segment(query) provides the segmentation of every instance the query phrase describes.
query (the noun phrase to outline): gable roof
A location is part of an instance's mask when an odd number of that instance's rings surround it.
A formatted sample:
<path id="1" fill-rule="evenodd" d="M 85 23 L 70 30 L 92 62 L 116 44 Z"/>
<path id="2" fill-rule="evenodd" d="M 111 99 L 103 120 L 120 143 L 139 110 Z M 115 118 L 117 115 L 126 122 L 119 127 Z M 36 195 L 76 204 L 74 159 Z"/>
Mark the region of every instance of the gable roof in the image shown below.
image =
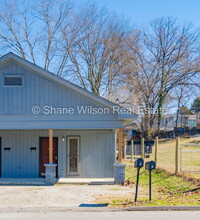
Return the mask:
<path id="1" fill-rule="evenodd" d="M 8 53 L 4 55 L 5 56 L 0 57 L 0 66 L 10 61 L 14 61 L 31 70 L 36 72 L 40 74 L 45 78 L 49 79 L 62 85 L 70 89 L 75 92 L 84 96 L 102 105 L 107 107 L 112 108 L 118 104 L 116 104 L 112 103 L 112 102 L 105 99 L 88 91 L 73 83 L 61 77 L 56 75 L 51 72 L 46 70 L 39 66 L 30 62 L 30 61 L 25 60 L 19 56 L 11 52 Z M 132 119 L 137 117 L 137 116 L 134 112 L 133 114 L 126 115 L 120 115 L 123 117 L 119 117 L 118 115 L 118 118 L 123 120 L 128 119 Z"/>

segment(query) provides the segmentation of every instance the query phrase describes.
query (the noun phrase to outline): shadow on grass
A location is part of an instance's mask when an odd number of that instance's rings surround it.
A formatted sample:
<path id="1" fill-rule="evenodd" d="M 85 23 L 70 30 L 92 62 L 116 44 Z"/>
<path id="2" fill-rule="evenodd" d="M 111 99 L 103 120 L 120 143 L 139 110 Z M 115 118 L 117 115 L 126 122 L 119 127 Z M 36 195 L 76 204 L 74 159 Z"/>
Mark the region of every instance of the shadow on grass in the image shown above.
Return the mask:
<path id="1" fill-rule="evenodd" d="M 177 175 L 168 173 L 164 170 L 162 170 L 158 168 L 157 170 L 152 172 L 152 183 L 158 183 L 163 182 L 163 181 L 175 176 Z M 146 175 L 147 181 L 148 181 L 149 176 L 147 171 L 142 171 L 140 175 Z M 146 186 L 150 184 L 148 183 L 144 184 L 144 183 L 141 185 Z M 154 179 L 154 175 L 156 175 L 156 180 Z M 161 175 L 164 173 L 166 175 Z M 160 175 L 159 177 L 157 176 Z"/>

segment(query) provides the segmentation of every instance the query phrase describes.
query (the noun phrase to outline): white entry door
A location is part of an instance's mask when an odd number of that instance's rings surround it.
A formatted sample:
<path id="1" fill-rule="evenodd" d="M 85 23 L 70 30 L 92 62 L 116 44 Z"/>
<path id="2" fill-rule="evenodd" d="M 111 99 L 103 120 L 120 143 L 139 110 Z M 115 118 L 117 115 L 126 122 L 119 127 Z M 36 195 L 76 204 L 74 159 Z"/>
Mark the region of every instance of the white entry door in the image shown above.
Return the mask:
<path id="1" fill-rule="evenodd" d="M 68 161 L 67 165 L 68 163 L 68 175 L 78 175 L 79 173 L 79 137 L 77 136 L 68 136 L 67 147 L 68 145 L 67 149 L 68 155 L 67 161 Z"/>

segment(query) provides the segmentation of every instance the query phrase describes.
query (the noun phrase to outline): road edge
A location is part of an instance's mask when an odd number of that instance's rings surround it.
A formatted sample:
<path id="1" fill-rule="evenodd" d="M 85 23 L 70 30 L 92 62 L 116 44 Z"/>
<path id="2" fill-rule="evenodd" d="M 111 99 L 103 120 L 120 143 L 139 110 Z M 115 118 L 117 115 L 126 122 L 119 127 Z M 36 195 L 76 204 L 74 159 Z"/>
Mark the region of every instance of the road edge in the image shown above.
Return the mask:
<path id="1" fill-rule="evenodd" d="M 77 208 L 71 207 L 62 207 L 51 206 L 47 207 L 0 207 L 0 213 L 15 212 L 40 212 L 44 213 L 51 212 L 111 212 L 140 211 L 200 211 L 200 206 L 149 206 L 137 207 L 119 208 L 103 207 L 105 208 L 99 207 L 101 208 L 93 207 L 95 208 L 88 207 L 90 208 L 76 207 Z"/>

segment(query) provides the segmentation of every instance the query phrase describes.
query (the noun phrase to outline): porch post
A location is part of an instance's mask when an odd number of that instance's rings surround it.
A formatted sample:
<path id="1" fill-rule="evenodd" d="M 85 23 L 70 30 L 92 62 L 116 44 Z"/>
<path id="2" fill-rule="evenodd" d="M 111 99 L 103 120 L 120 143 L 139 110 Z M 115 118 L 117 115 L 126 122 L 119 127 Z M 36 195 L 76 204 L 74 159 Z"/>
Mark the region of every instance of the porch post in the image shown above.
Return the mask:
<path id="1" fill-rule="evenodd" d="M 121 163 L 122 161 L 122 149 L 123 135 L 123 128 L 119 128 L 118 135 L 118 162 Z"/>
<path id="2" fill-rule="evenodd" d="M 114 166 L 113 173 L 115 184 L 120 184 L 124 183 L 125 179 L 125 169 L 126 165 L 125 164 L 121 164 L 122 160 L 122 152 L 123 136 L 123 128 L 119 128 L 118 133 L 118 163 L 116 163 L 112 166 Z"/>
<path id="3" fill-rule="evenodd" d="M 53 129 L 49 129 L 49 163 L 53 163 Z"/>
<path id="4" fill-rule="evenodd" d="M 49 162 L 48 164 L 44 164 L 45 168 L 45 180 L 47 185 L 51 185 L 55 184 L 56 180 L 56 170 L 57 164 L 53 164 L 53 129 L 49 129 Z"/>

